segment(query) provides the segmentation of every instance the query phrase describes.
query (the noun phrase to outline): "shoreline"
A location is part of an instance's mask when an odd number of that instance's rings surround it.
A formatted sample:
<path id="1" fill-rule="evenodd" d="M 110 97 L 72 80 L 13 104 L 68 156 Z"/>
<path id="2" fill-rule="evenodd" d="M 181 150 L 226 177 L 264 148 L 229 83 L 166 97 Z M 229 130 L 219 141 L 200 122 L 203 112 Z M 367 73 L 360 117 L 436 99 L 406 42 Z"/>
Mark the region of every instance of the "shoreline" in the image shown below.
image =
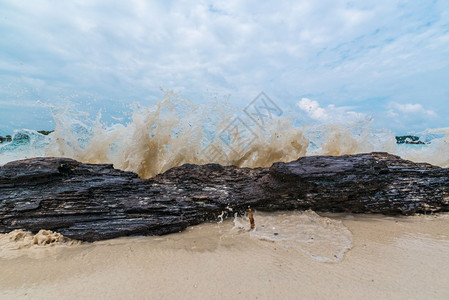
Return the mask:
<path id="1" fill-rule="evenodd" d="M 173 298 L 204 299 L 214 297 L 228 299 L 240 296 L 263 299 L 280 297 L 284 299 L 306 298 L 339 298 L 354 299 L 363 297 L 367 299 L 384 298 L 406 299 L 417 298 L 447 299 L 449 292 L 447 281 L 449 270 L 443 263 L 449 261 L 449 215 L 395 217 L 379 215 L 323 214 L 324 218 L 340 221 L 352 233 L 352 247 L 341 262 L 333 263 L 319 262 L 298 249 L 285 247 L 276 242 L 251 237 L 246 230 L 234 230 L 232 221 L 225 221 L 221 224 L 207 223 L 188 228 L 185 232 L 158 237 L 129 237 L 71 246 L 30 248 L 19 250 L 23 255 L 7 259 L 0 258 L 2 269 L 0 281 L 0 296 L 19 299 L 55 297 L 69 299 L 84 297 L 92 298 L 100 296 L 113 299 L 126 298 Z M 256 224 L 264 214 L 256 214 Z"/>

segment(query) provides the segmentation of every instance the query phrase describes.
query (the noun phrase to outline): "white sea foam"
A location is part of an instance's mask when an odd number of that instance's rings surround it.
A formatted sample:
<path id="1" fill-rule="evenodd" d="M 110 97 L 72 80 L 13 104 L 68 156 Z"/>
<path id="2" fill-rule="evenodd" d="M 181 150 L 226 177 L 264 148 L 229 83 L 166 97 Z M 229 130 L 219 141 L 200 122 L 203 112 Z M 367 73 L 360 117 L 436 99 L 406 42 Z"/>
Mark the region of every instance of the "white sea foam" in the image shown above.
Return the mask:
<path id="1" fill-rule="evenodd" d="M 352 234 L 340 221 L 321 216 L 310 210 L 306 211 L 293 213 L 292 212 L 272 213 L 259 213 L 255 215 L 255 230 L 250 230 L 249 221 L 247 217 L 238 217 L 234 218 L 234 229 L 250 231 L 250 237 L 273 242 L 283 247 L 298 249 L 317 261 L 324 262 L 339 262 L 344 259 L 344 255 L 352 246 Z"/>
<path id="2" fill-rule="evenodd" d="M 246 167 L 266 167 L 277 161 L 291 161 L 306 155 L 337 155 L 379 151 L 386 151 L 417 162 L 426 162 L 445 167 L 449 167 L 449 129 L 430 130 L 422 134 L 426 137 L 432 136 L 430 144 L 403 146 L 397 145 L 394 134 L 387 130 L 374 130 L 371 126 L 371 117 L 362 115 L 333 118 L 327 123 L 306 124 L 292 115 L 277 117 L 265 122 L 263 128 L 255 125 L 240 112 L 223 103 L 216 103 L 196 105 L 173 92 L 167 91 L 161 101 L 150 107 L 135 105 L 129 122 L 106 125 L 101 118 L 101 113 L 95 120 L 89 119 L 87 114 L 78 112 L 71 104 L 61 107 L 51 107 L 56 124 L 55 131 L 46 137 L 32 130 L 19 130 L 14 133 L 13 142 L 0 145 L 0 165 L 13 160 L 37 156 L 60 156 L 73 158 L 88 163 L 112 163 L 117 168 L 138 173 L 143 178 L 151 177 L 168 169 L 186 163 L 202 164 L 207 163 L 216 163 Z M 22 139 L 23 135 L 28 135 L 29 139 Z M 122 120 L 120 116 L 116 116 L 115 120 Z"/>
<path id="3" fill-rule="evenodd" d="M 26 255 L 37 257 L 43 253 L 39 252 L 40 250 L 44 251 L 50 247 L 64 247 L 80 245 L 82 241 L 73 240 L 66 237 L 59 233 L 48 230 L 41 230 L 35 234 L 21 230 L 14 230 L 5 234 L 0 234 L 0 252 L 0 258 L 12 258 L 17 256 Z"/>

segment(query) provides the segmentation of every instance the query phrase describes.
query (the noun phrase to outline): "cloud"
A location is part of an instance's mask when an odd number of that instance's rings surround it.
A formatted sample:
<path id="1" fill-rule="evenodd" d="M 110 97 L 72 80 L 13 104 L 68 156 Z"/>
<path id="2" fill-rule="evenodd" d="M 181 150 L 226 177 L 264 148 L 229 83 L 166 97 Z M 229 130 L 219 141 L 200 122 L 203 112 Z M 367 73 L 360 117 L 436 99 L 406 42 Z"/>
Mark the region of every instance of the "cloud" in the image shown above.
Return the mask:
<path id="1" fill-rule="evenodd" d="M 318 102 L 307 98 L 302 98 L 297 104 L 300 109 L 304 111 L 313 119 L 321 121 L 326 121 L 329 117 L 327 113 L 324 109 L 320 107 Z"/>
<path id="2" fill-rule="evenodd" d="M 321 107 L 317 101 L 306 98 L 302 98 L 296 105 L 304 112 L 313 120 L 325 123 L 339 123 L 352 122 L 360 120 L 370 118 L 366 114 L 360 113 L 354 111 L 348 110 L 351 108 L 345 107 L 337 107 L 334 105 L 329 105 L 326 107 Z"/>
<path id="3" fill-rule="evenodd" d="M 436 106 L 432 101 L 428 101 L 427 106 L 419 103 L 407 103 L 389 102 L 385 107 L 385 113 L 380 112 L 374 117 L 378 118 L 380 123 L 386 124 L 395 129 L 396 133 L 401 134 L 422 132 L 428 129 L 436 128 L 447 127 L 447 118 L 444 117 L 444 109 L 442 108 L 437 111 L 432 108 Z"/>
<path id="4" fill-rule="evenodd" d="M 402 114 L 404 113 L 407 114 L 419 114 L 426 115 L 432 117 L 436 117 L 437 113 L 432 110 L 428 110 L 424 108 L 421 104 L 416 103 L 414 104 L 408 103 L 404 104 L 396 103 L 391 103 L 390 105 L 391 109 L 389 111 L 392 116 L 397 116 L 399 115 L 395 110 Z"/>
<path id="5" fill-rule="evenodd" d="M 449 6 L 447 1 L 417 1 L 404 4 L 402 0 L 371 0 L 361 1 L 331 0 L 317 1 L 307 0 L 275 2 L 245 1 L 151 1 L 135 0 L 124 3 L 99 0 L 60 1 L 51 4 L 43 0 L 29 2 L 6 0 L 0 4 L 0 65 L 2 71 L 0 82 L 18 82 L 18 89 L 26 88 L 34 92 L 19 100 L 48 99 L 55 102 L 67 95 L 78 94 L 82 97 L 93 97 L 103 102 L 136 100 L 144 103 L 153 102 L 161 96 L 159 88 L 183 90 L 183 97 L 199 102 L 207 100 L 207 90 L 219 90 L 231 95 L 230 101 L 237 105 L 250 100 L 262 90 L 279 100 L 281 105 L 296 105 L 294 99 L 305 96 L 320 100 L 323 106 L 313 110 L 316 118 L 323 118 L 321 109 L 328 113 L 328 105 L 333 103 L 339 106 L 356 106 L 370 115 L 385 109 L 386 101 L 371 106 L 370 99 L 383 98 L 399 103 L 407 101 L 423 105 L 431 98 L 434 111 L 449 113 L 449 89 L 445 80 L 449 75 L 449 33 L 447 29 Z M 396 107 L 390 107 L 393 113 L 401 111 Z"/>

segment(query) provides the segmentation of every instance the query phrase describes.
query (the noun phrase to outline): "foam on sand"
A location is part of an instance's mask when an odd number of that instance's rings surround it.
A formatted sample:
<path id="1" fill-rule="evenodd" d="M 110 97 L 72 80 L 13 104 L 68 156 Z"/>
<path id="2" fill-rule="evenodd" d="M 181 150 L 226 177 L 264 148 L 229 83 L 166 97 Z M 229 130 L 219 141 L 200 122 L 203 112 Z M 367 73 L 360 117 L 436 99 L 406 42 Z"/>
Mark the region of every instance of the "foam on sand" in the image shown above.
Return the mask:
<path id="1" fill-rule="evenodd" d="M 9 258 L 24 254 L 38 254 L 40 249 L 45 249 L 49 247 L 71 246 L 80 245 L 80 241 L 70 239 L 64 236 L 59 233 L 48 230 L 41 230 L 35 234 L 21 230 L 15 230 L 6 234 L 0 234 L 0 248 L 2 249 L 0 252 L 0 258 Z"/>
<path id="2" fill-rule="evenodd" d="M 344 255 L 352 246 L 352 235 L 348 228 L 343 225 L 341 221 L 325 217 L 320 216 L 312 210 L 302 212 L 298 212 L 294 214 L 290 212 L 266 213 L 258 213 L 255 215 L 256 221 L 256 226 L 254 230 L 250 230 L 250 236 L 258 239 L 273 242 L 282 247 L 298 249 L 311 257 L 312 259 L 323 262 L 338 262 L 344 259 Z M 238 217 L 234 219 L 235 228 L 242 228 L 249 231 L 249 222 L 246 217 Z"/>

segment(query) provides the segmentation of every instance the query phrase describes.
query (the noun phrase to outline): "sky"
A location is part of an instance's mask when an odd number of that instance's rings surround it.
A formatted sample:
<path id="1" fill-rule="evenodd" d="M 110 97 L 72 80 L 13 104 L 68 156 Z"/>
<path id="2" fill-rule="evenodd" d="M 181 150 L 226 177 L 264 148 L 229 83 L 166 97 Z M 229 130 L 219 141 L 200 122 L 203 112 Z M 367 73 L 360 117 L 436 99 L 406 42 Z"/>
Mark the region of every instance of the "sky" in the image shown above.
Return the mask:
<path id="1" fill-rule="evenodd" d="M 83 0 L 74 1 L 38 0 L 2 0 L 0 6 L 0 134 L 20 128 L 51 129 L 54 125 L 48 104 L 62 105 L 69 101 L 90 112 L 102 109 L 104 118 L 119 116 L 130 103 L 138 102 L 144 105 L 152 105 L 162 98 L 162 90 L 173 90 L 195 103 L 202 103 L 216 99 L 226 99 L 232 105 L 241 109 L 263 90 L 280 107 L 291 114 L 306 113 L 310 120 L 325 122 L 335 120 L 335 114 L 368 115 L 373 117 L 373 125 L 402 134 L 449 126 L 449 5 L 447 0 L 375 0 L 353 1 L 331 0 L 259 1 L 147 1 L 139 0 L 117 1 Z"/>

